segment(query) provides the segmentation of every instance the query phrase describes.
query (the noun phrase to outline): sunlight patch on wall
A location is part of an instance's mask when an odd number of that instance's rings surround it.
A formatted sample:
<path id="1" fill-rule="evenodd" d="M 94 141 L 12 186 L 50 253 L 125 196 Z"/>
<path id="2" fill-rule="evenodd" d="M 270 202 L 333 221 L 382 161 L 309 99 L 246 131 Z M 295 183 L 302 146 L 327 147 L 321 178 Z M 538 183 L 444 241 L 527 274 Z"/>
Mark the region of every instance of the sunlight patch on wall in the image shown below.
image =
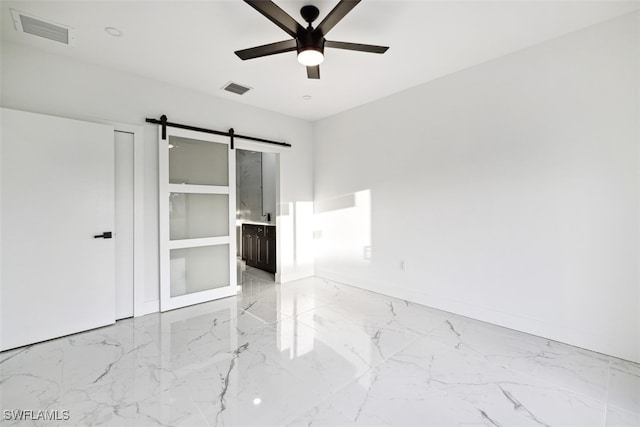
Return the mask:
<path id="1" fill-rule="evenodd" d="M 321 263 L 325 263 L 333 268 L 353 268 L 366 267 L 370 265 L 373 253 L 371 226 L 371 190 L 367 189 L 350 194 L 336 197 L 316 202 L 316 206 L 314 218 L 315 224 L 314 232 L 316 253 L 316 259 Z"/>
<path id="2" fill-rule="evenodd" d="M 281 264 L 283 269 L 306 267 L 313 268 L 314 262 L 314 246 L 313 237 L 311 231 L 314 218 L 313 207 L 313 202 L 297 201 L 280 205 L 280 214 L 278 218 L 279 221 L 281 245 L 280 243 L 281 259 Z"/>

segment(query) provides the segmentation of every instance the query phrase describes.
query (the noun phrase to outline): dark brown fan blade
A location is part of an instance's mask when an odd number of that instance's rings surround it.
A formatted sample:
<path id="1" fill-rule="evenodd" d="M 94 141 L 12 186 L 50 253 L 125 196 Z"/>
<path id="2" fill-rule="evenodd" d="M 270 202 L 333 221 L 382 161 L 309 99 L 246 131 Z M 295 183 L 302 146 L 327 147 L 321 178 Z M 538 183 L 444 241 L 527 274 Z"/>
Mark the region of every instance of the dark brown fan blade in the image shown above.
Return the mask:
<path id="1" fill-rule="evenodd" d="M 292 17 L 270 0 L 243 0 L 294 38 L 296 38 L 298 34 L 304 32 L 305 28 L 301 25 Z"/>
<path id="2" fill-rule="evenodd" d="M 319 66 L 317 65 L 315 66 L 307 66 L 307 75 L 309 79 L 320 79 L 320 75 Z"/>
<path id="3" fill-rule="evenodd" d="M 361 0 L 341 0 L 336 6 L 323 20 L 316 28 L 314 31 L 319 33 L 324 36 L 356 6 Z"/>
<path id="4" fill-rule="evenodd" d="M 251 59 L 265 56 L 287 52 L 296 50 L 296 41 L 293 39 L 289 40 L 273 43 L 255 47 L 237 51 L 234 51 L 236 55 L 243 60 Z"/>
<path id="5" fill-rule="evenodd" d="M 365 52 L 376 53 L 381 54 L 386 52 L 390 47 L 373 45 L 353 43 L 331 41 L 327 40 L 325 43 L 325 48 L 333 48 L 351 50 Z"/>

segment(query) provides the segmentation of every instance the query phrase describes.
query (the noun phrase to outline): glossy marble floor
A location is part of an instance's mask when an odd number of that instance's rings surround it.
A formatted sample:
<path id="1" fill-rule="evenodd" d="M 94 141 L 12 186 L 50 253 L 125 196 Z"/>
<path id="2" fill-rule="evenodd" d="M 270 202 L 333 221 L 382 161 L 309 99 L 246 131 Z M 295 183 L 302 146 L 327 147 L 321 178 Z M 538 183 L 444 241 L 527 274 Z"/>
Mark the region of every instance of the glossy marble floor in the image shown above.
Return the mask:
<path id="1" fill-rule="evenodd" d="M 121 321 L 116 325 L 0 354 L 0 409 L 69 410 L 70 421 L 32 423 L 37 425 L 188 426 L 387 426 L 640 426 L 640 365 L 457 316 L 314 277 L 285 285 L 275 285 L 247 272 L 243 273 L 243 295 L 170 312 Z M 0 425 L 15 425 L 13 421 L 3 420 Z"/>

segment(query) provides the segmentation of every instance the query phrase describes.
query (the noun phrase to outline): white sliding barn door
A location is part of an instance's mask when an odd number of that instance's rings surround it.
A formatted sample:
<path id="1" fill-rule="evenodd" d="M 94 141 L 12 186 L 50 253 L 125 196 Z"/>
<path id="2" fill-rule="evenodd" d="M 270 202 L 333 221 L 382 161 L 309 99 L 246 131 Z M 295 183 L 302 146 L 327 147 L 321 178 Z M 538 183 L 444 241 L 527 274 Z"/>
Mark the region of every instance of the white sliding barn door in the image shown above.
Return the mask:
<path id="1" fill-rule="evenodd" d="M 235 152 L 229 148 L 229 138 L 181 129 L 167 128 L 167 140 L 159 139 L 159 171 L 161 279 L 160 294 L 161 312 L 210 300 L 231 296 L 237 293 L 235 222 Z"/>
<path id="2" fill-rule="evenodd" d="M 114 128 L 109 126 L 7 109 L 1 109 L 2 137 L 0 147 L 0 351 L 110 324 L 115 321 L 114 284 L 114 239 L 93 237 L 114 231 Z"/>

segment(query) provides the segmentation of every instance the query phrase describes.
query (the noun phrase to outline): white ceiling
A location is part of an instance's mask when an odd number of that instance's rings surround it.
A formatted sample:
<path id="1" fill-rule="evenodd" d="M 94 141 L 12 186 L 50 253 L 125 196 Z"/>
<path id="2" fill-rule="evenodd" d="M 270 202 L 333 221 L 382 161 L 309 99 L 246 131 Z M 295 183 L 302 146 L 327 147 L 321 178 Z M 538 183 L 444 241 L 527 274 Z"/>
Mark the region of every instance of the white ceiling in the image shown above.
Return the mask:
<path id="1" fill-rule="evenodd" d="M 292 52 L 242 62 L 233 51 L 287 39 L 288 35 L 241 0 L 177 1 L 6 1 L 2 0 L 2 39 L 35 47 L 46 51 L 113 68 L 304 119 L 317 120 L 457 71 L 638 9 L 640 1 L 529 1 L 513 0 L 491 1 L 363 0 L 327 35 L 326 39 L 391 46 L 385 55 L 326 49 L 320 80 L 310 80 Z M 11 18 L 10 8 L 75 28 L 77 35 L 76 46 L 68 46 L 15 31 Z M 311 3 L 320 9 L 319 23 L 339 0 L 276 0 L 277 4 L 302 23 L 298 9 Z M 220 90 L 229 80 L 254 88 L 242 97 Z M 119 39 L 106 34 L 104 27 L 116 27 L 124 33 Z M 303 95 L 311 95 L 312 100 L 304 100 Z"/>

